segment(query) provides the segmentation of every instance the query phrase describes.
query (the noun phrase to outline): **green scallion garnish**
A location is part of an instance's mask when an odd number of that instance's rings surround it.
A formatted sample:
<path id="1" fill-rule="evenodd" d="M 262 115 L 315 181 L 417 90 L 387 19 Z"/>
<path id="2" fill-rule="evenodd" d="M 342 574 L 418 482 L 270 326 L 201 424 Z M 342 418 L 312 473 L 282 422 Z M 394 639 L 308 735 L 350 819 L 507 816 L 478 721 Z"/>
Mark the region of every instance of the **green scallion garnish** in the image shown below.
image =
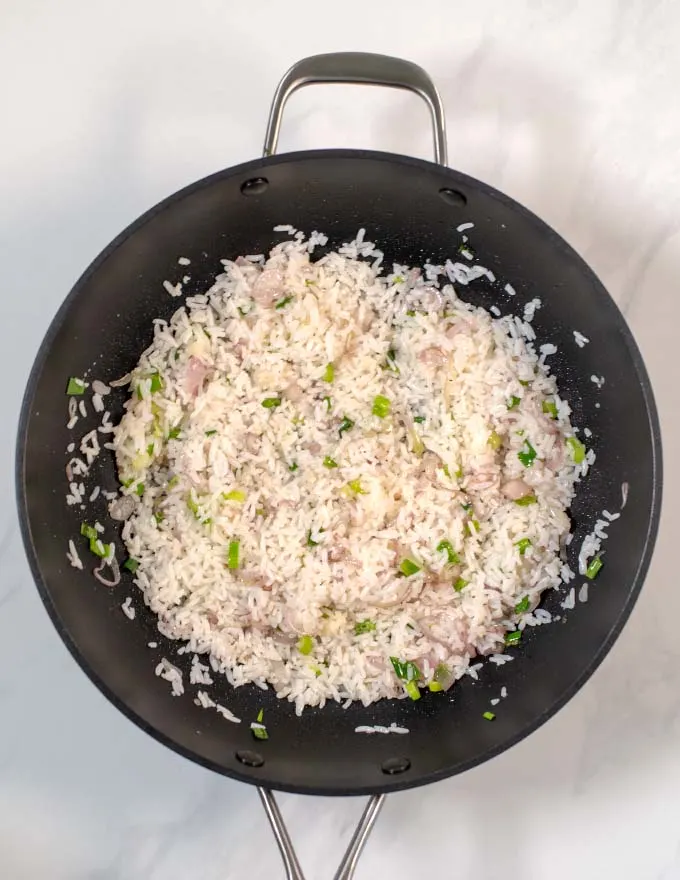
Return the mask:
<path id="1" fill-rule="evenodd" d="M 415 681 L 408 681 L 404 683 L 404 687 L 407 693 L 411 700 L 415 701 L 420 699 L 421 697 L 420 689 Z"/>
<path id="2" fill-rule="evenodd" d="M 311 636 L 307 635 L 303 635 L 299 640 L 297 644 L 298 652 L 306 656 L 310 654 L 313 650 L 314 646 L 314 642 Z"/>
<path id="3" fill-rule="evenodd" d="M 460 558 L 454 549 L 450 541 L 446 540 L 442 540 L 436 547 L 437 552 L 445 552 L 447 555 L 448 564 L 452 565 L 460 563 Z"/>
<path id="4" fill-rule="evenodd" d="M 246 500 L 246 493 L 241 490 L 235 489 L 223 494 L 222 496 L 225 501 L 233 501 L 239 503 L 244 503 Z"/>
<path id="5" fill-rule="evenodd" d="M 321 380 L 327 383 L 332 383 L 334 380 L 335 372 L 334 363 L 328 363 L 325 368 L 324 373 Z"/>
<path id="6" fill-rule="evenodd" d="M 518 549 L 521 556 L 525 555 L 527 549 L 532 546 L 532 541 L 528 538 L 523 538 L 515 543 L 514 547 L 515 545 Z"/>
<path id="7" fill-rule="evenodd" d="M 380 418 L 384 418 L 390 414 L 391 404 L 390 400 L 382 395 L 377 395 L 374 400 L 372 410 L 372 414 Z"/>
<path id="8" fill-rule="evenodd" d="M 514 609 L 515 613 L 519 614 L 523 614 L 528 611 L 530 606 L 530 602 L 528 596 L 525 596 L 521 601 L 516 604 Z"/>
<path id="9" fill-rule="evenodd" d="M 542 403 L 542 412 L 548 415 L 553 419 L 557 419 L 558 415 L 557 405 L 554 401 L 550 400 L 544 400 Z"/>
<path id="10" fill-rule="evenodd" d="M 601 569 L 603 565 L 602 558 L 598 555 L 593 558 L 587 566 L 585 574 L 587 578 L 591 580 L 595 578 Z"/>
<path id="11" fill-rule="evenodd" d="M 441 692 L 443 689 L 442 685 L 438 682 L 433 680 L 429 682 L 428 687 L 429 691 L 434 693 L 437 692 Z"/>
<path id="12" fill-rule="evenodd" d="M 235 570 L 239 568 L 240 560 L 240 541 L 237 539 L 229 541 L 227 557 L 227 565 L 230 570 Z"/>
<path id="13" fill-rule="evenodd" d="M 162 390 L 164 386 L 163 380 L 161 376 L 158 372 L 153 372 L 150 377 L 150 393 L 156 393 Z"/>
<path id="14" fill-rule="evenodd" d="M 330 469 L 338 468 L 338 464 L 333 458 L 329 456 L 325 456 L 323 460 L 323 466 Z"/>
<path id="15" fill-rule="evenodd" d="M 398 375 L 400 371 L 396 363 L 396 353 L 394 349 L 391 349 L 387 352 L 386 361 L 384 368 Z"/>
<path id="16" fill-rule="evenodd" d="M 369 493 L 366 490 L 362 488 L 361 483 L 359 479 L 351 480 L 347 485 L 348 490 L 353 493 L 357 495 L 365 495 Z"/>
<path id="17" fill-rule="evenodd" d="M 208 437 L 213 436 L 218 433 L 216 429 L 205 430 L 205 436 Z"/>
<path id="18" fill-rule="evenodd" d="M 411 576 L 421 571 L 421 567 L 415 562 L 408 558 L 404 558 L 401 562 L 399 566 L 399 570 L 401 574 L 407 577 Z"/>
<path id="19" fill-rule="evenodd" d="M 469 583 L 469 581 L 461 577 L 459 577 L 452 586 L 456 592 L 461 592 Z"/>
<path id="20" fill-rule="evenodd" d="M 159 525 L 163 522 L 165 518 L 164 514 L 160 511 L 155 511 L 153 514 L 156 524 Z"/>
<path id="21" fill-rule="evenodd" d="M 483 713 L 483 717 L 484 719 L 489 721 L 493 721 L 496 717 L 494 713 L 489 711 L 487 711 Z"/>
<path id="22" fill-rule="evenodd" d="M 580 464 L 585 460 L 586 454 L 586 447 L 577 437 L 569 437 L 566 441 L 567 445 L 570 447 L 572 458 L 575 464 Z"/>
<path id="23" fill-rule="evenodd" d="M 417 665 L 411 661 L 401 661 L 397 658 L 391 656 L 390 659 L 395 673 L 400 680 L 407 681 L 416 681 L 423 677 Z"/>
<path id="24" fill-rule="evenodd" d="M 346 415 L 342 420 L 339 426 L 339 436 L 342 437 L 343 433 L 349 430 L 354 427 L 355 423 L 350 419 Z"/>
<path id="25" fill-rule="evenodd" d="M 505 645 L 509 646 L 513 645 L 517 645 L 521 639 L 522 634 L 520 630 L 516 630 L 511 632 L 507 632 L 504 637 Z"/>
<path id="26" fill-rule="evenodd" d="M 85 391 L 85 384 L 84 380 L 75 377 L 71 377 L 68 381 L 67 388 L 67 395 L 78 396 L 83 395 Z"/>
<path id="27" fill-rule="evenodd" d="M 434 674 L 433 681 L 440 685 L 442 688 L 445 683 L 450 683 L 451 679 L 451 671 L 446 664 L 440 663 L 436 668 Z"/>
<path id="28" fill-rule="evenodd" d="M 479 532 L 480 528 L 479 520 L 472 518 L 466 522 L 465 526 L 467 534 L 471 537 Z"/>
<path id="29" fill-rule="evenodd" d="M 289 468 L 288 468 L 290 472 L 294 472 L 298 470 L 299 465 L 295 462 L 294 462 L 289 465 Z"/>
<path id="30" fill-rule="evenodd" d="M 135 489 L 136 494 L 140 497 L 142 497 L 144 493 L 145 489 L 145 487 L 144 483 L 140 482 L 141 483 L 138 483 Z"/>
<path id="31" fill-rule="evenodd" d="M 139 565 L 139 561 L 131 557 L 124 562 L 123 567 L 132 573 L 136 572 Z"/>
<path id="32" fill-rule="evenodd" d="M 93 527 L 84 522 L 82 522 L 80 530 L 80 534 L 90 540 L 95 540 L 98 538 L 98 534 L 97 530 Z"/>
<path id="33" fill-rule="evenodd" d="M 155 445 L 152 441 L 147 447 L 146 451 L 148 456 L 151 457 L 153 456 L 155 448 Z"/>
<path id="34" fill-rule="evenodd" d="M 534 492 L 531 492 L 526 495 L 519 498 L 514 501 L 519 506 L 528 506 L 532 504 L 537 503 L 537 498 Z"/>
<path id="35" fill-rule="evenodd" d="M 329 396 L 323 396 L 322 401 L 326 403 L 327 411 L 330 412 L 332 405 L 331 397 Z"/>
<path id="36" fill-rule="evenodd" d="M 415 416 L 413 420 L 417 423 L 424 423 L 427 419 L 423 416 Z"/>
<path id="37" fill-rule="evenodd" d="M 494 429 L 489 436 L 488 441 L 487 441 L 492 450 L 497 451 L 502 445 L 503 440 L 500 434 L 499 435 Z"/>
<path id="38" fill-rule="evenodd" d="M 359 635 L 374 631 L 376 630 L 376 625 L 371 619 L 367 619 L 362 621 L 355 624 L 354 631 L 355 635 Z"/>
<path id="39" fill-rule="evenodd" d="M 101 540 L 98 535 L 96 537 L 90 538 L 89 545 L 90 551 L 99 558 L 104 558 L 111 555 L 114 546 L 110 544 L 104 544 Z"/>
<path id="40" fill-rule="evenodd" d="M 281 404 L 282 400 L 280 397 L 270 397 L 263 400 L 261 404 L 264 408 L 268 409 L 272 409 L 277 407 Z"/>
<path id="41" fill-rule="evenodd" d="M 510 411 L 516 409 L 519 405 L 522 399 L 514 395 L 512 395 L 507 403 L 507 409 Z"/>
<path id="42" fill-rule="evenodd" d="M 318 546 L 319 541 L 315 541 L 312 537 L 312 530 L 309 530 L 307 536 L 307 546 L 312 547 Z M 319 529 L 318 532 L 319 535 L 324 532 L 324 529 Z"/>
<path id="43" fill-rule="evenodd" d="M 176 426 L 171 428 L 168 434 L 168 439 L 178 439 L 181 431 L 181 426 Z"/>
<path id="44" fill-rule="evenodd" d="M 536 451 L 529 440 L 525 440 L 522 450 L 518 452 L 517 456 L 521 463 L 527 468 L 532 466 L 535 459 L 536 459 L 537 455 Z"/>
<path id="45" fill-rule="evenodd" d="M 285 307 L 289 303 L 292 301 L 293 297 L 289 295 L 276 302 L 275 307 L 277 309 L 281 309 Z"/>

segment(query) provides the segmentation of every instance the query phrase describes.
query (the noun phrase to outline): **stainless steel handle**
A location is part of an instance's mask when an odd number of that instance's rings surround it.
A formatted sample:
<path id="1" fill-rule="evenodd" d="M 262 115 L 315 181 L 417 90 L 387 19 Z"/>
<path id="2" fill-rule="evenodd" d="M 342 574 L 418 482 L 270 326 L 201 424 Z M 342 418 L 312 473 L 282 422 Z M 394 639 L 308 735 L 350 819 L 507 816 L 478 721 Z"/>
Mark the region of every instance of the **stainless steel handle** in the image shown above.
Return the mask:
<path id="1" fill-rule="evenodd" d="M 386 795 L 375 795 L 370 798 L 335 876 L 333 880 L 352 880 L 358 860 L 377 818 Z M 305 880 L 302 872 L 293 846 L 273 793 L 269 789 L 257 788 L 266 813 L 274 833 L 284 864 L 287 880 Z"/>
<path id="2" fill-rule="evenodd" d="M 432 80 L 422 68 L 412 62 L 397 58 L 370 53 L 354 52 L 340 52 L 313 56 L 303 59 L 292 66 L 279 83 L 272 102 L 265 138 L 263 153 L 265 157 L 274 155 L 277 147 L 284 105 L 292 93 L 302 86 L 319 83 L 366 84 L 402 89 L 414 92 L 426 102 L 431 114 L 434 143 L 434 158 L 437 163 L 446 166 L 448 162 L 445 117 L 441 98 Z"/>

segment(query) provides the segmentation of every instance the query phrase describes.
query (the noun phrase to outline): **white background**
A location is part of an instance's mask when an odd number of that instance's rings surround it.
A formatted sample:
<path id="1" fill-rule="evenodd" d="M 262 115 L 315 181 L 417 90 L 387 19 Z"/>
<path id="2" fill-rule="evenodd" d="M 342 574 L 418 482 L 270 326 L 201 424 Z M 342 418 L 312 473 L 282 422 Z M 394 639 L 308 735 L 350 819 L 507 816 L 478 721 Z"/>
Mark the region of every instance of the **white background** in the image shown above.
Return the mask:
<path id="1" fill-rule="evenodd" d="M 676 292 L 680 270 L 680 114 L 678 109 L 680 6 L 670 0 L 505 0 L 292 2 L 31 0 L 3 0 L 0 4 L 0 238 L 2 308 L 0 354 L 4 415 L 0 428 L 0 876 L 5 880 L 219 880 L 284 876 L 255 791 L 192 766 L 143 735 L 104 700 L 68 656 L 42 610 L 20 547 L 13 501 L 12 455 L 20 398 L 36 348 L 56 309 L 84 267 L 132 219 L 169 193 L 205 174 L 259 155 L 268 107 L 277 80 L 291 63 L 307 54 L 352 48 L 405 56 L 427 68 L 442 92 L 448 117 L 450 164 L 503 190 L 545 218 L 585 256 L 627 314 L 650 369 L 662 416 L 667 462 L 664 518 L 658 548 L 643 597 L 623 635 L 595 677 L 555 719 L 510 752 L 460 778 L 389 798 L 357 872 L 358 877 L 556 880 L 615 877 L 619 880 L 680 879 L 680 585 L 672 536 L 680 514 L 677 451 L 680 440 Z M 429 123 L 417 98 L 380 90 L 321 87 L 294 96 L 284 122 L 280 150 L 332 146 L 370 147 L 431 157 Z M 361 806 L 357 801 L 281 797 L 308 878 L 331 877 Z"/>

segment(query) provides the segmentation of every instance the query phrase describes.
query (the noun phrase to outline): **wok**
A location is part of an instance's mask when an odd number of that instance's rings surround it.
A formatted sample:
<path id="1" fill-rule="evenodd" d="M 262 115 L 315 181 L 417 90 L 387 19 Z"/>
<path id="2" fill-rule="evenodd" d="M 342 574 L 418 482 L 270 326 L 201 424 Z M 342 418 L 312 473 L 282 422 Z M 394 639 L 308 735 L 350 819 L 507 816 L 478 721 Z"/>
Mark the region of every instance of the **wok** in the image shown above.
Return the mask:
<path id="1" fill-rule="evenodd" d="M 309 58 L 292 67 L 277 89 L 270 116 L 263 157 L 219 172 L 181 190 L 144 214 L 116 238 L 84 273 L 58 311 L 39 350 L 25 394 L 18 437 L 17 496 L 25 548 L 40 595 L 59 634 L 83 670 L 117 708 L 156 739 L 203 766 L 258 787 L 281 848 L 289 878 L 302 876 L 271 790 L 323 795 L 372 795 L 337 877 L 348 878 L 386 793 L 441 780 L 492 758 L 538 728 L 574 695 L 604 658 L 631 612 L 648 568 L 658 526 L 662 478 L 660 431 L 650 383 L 638 349 L 619 310 L 591 269 L 563 239 L 528 210 L 482 182 L 446 167 L 446 139 L 441 99 L 426 73 L 410 62 L 370 54 L 343 53 Z M 442 263 L 455 256 L 461 241 L 458 224 L 475 223 L 468 233 L 476 261 L 493 272 L 458 290 L 474 304 L 519 314 L 530 299 L 542 299 L 534 323 L 538 341 L 559 347 L 549 361 L 578 426 L 590 428 L 597 464 L 579 486 L 571 511 L 574 537 L 567 553 L 572 570 L 578 571 L 578 549 L 602 511 L 622 508 L 622 484 L 628 484 L 628 504 L 610 530 L 603 570 L 591 585 L 589 602 L 564 615 L 564 591 L 546 594 L 542 606 L 562 618 L 559 623 L 526 630 L 521 647 L 508 649 L 514 660 L 502 666 L 484 665 L 477 683 L 467 676 L 447 694 L 425 694 L 420 701 L 382 701 L 370 707 L 328 705 L 296 717 L 293 706 L 251 685 L 232 690 L 224 678 L 215 693 L 240 719 L 251 720 L 264 708 L 271 737 L 265 743 L 254 740 L 246 723 L 233 725 L 193 704 L 194 687 L 175 699 L 153 670 L 160 657 L 169 656 L 188 680 L 189 657 L 176 655 L 176 645 L 161 636 L 126 571 L 121 585 L 113 591 L 67 563 L 65 551 L 84 519 L 97 519 L 114 530 L 102 495 L 85 510 L 66 506 L 65 448 L 75 437 L 66 429 L 66 377 L 86 375 L 108 381 L 129 371 L 152 338 L 152 318 L 171 316 L 180 301 L 169 297 L 162 284 L 190 273 L 184 292 L 202 292 L 221 269 L 220 259 L 267 251 L 282 238 L 272 230 L 278 223 L 327 233 L 329 249 L 354 238 L 359 228 L 385 252 L 385 264 Z M 435 163 L 378 152 L 333 149 L 275 155 L 283 105 L 295 88 L 314 82 L 368 83 L 412 90 L 426 100 L 434 123 Z M 106 449 L 90 471 L 87 487 L 117 488 L 113 456 Z M 409 736 L 355 734 L 358 724 L 388 725 L 393 721 L 409 729 Z M 482 715 L 503 685 L 509 693 L 491 724 Z M 121 416 L 125 392 L 120 389 L 108 399 L 113 420 Z M 130 623 L 119 609 L 126 595 L 135 595 L 136 619 Z M 77 426 L 81 434 L 100 423 L 92 413 Z M 589 337 L 585 347 L 575 345 L 574 329 Z M 178 256 L 191 258 L 190 269 L 177 265 Z M 605 377 L 602 388 L 590 378 Z"/>

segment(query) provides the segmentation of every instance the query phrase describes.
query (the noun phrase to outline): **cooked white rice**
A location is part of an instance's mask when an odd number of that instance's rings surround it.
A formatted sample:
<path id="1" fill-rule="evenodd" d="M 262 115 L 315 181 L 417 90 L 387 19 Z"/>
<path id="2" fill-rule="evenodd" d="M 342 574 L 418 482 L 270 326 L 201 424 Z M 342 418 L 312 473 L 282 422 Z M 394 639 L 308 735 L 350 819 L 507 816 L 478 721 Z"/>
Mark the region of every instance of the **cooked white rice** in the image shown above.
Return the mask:
<path id="1" fill-rule="evenodd" d="M 544 589 L 559 586 L 563 565 L 558 552 L 571 527 L 566 512 L 583 469 L 573 465 L 564 441 L 573 434 L 568 411 L 544 362 L 556 347 L 544 344 L 538 358 L 530 325 L 509 316 L 497 319 L 457 298 L 452 285 L 437 286 L 437 266 L 421 271 L 395 266 L 390 274 L 379 276 L 380 255 L 362 238 L 312 263 L 309 256 L 319 233 L 306 242 L 298 238 L 275 247 L 267 260 L 257 255 L 228 262 L 208 294 L 189 298 L 169 321 L 154 321 L 154 340 L 135 369 L 125 415 L 113 434 L 122 492 L 139 500 L 123 534 L 129 554 L 139 563 L 135 578 L 164 635 L 187 641 L 187 650 L 208 654 L 212 671 L 224 673 L 232 684 L 272 684 L 278 696 L 303 706 L 407 696 L 389 658 L 414 662 L 421 687 L 435 681 L 447 687 L 468 670 L 475 655 L 489 655 L 499 665 L 513 658 L 503 652 L 506 632 L 547 621 L 532 614 Z M 179 691 L 178 671 L 164 659 L 156 670 Z M 208 666 L 192 666 L 191 682 L 208 683 Z"/>

